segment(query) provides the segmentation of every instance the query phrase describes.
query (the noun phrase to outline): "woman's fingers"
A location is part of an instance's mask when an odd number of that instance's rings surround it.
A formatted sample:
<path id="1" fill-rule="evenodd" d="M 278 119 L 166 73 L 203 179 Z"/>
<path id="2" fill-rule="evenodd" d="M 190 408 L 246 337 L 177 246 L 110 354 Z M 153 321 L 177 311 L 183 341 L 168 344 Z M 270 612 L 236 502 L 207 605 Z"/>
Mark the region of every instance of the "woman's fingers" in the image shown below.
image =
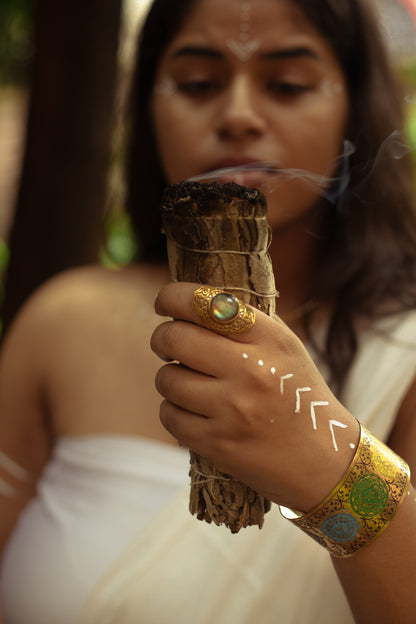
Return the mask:
<path id="1" fill-rule="evenodd" d="M 221 393 L 221 383 L 216 378 L 207 376 L 178 364 L 168 364 L 160 369 L 156 375 L 155 384 L 158 391 L 166 400 L 175 405 L 190 412 L 200 415 L 210 416 L 210 407 L 213 403 L 211 396 L 218 397 Z"/>
<path id="2" fill-rule="evenodd" d="M 211 437 L 211 421 L 203 416 L 187 411 L 168 401 L 164 400 L 161 404 L 160 409 L 160 419 L 162 424 L 171 435 L 179 441 L 180 445 L 200 453 L 208 457 L 205 446 L 204 441 L 209 441 Z"/>
<path id="3" fill-rule="evenodd" d="M 157 327 L 151 338 L 151 348 L 160 358 L 166 361 L 176 360 L 187 367 L 210 376 L 219 377 L 225 371 L 235 367 L 237 359 L 236 358 L 234 345 L 223 337 L 192 323 L 181 321 L 168 321 Z"/>

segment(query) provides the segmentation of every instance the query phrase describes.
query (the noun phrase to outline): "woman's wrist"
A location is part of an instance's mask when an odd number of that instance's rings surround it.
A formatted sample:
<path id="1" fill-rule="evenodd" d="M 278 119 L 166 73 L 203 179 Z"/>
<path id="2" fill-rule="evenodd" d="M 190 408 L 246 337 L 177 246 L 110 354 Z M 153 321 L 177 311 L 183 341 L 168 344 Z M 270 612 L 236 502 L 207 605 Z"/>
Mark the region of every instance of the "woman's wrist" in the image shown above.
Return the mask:
<path id="1" fill-rule="evenodd" d="M 281 505 L 295 509 L 305 515 L 317 507 L 337 485 L 343 477 L 351 464 L 359 444 L 361 433 L 360 423 L 342 406 L 335 406 L 331 411 L 331 422 L 336 422 L 345 426 L 336 429 L 337 451 L 333 447 L 329 427 L 321 425 L 305 440 L 303 453 L 297 453 L 297 472 L 293 471 L 290 481 L 292 482 L 291 491 L 285 492 L 284 501 L 272 497 L 271 499 Z"/>

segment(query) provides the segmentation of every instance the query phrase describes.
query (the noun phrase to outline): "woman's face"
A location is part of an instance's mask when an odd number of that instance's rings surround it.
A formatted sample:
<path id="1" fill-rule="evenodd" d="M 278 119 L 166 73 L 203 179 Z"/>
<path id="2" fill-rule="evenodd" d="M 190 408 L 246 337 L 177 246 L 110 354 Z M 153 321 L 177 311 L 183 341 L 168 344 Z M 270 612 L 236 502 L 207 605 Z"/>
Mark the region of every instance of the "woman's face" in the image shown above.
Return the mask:
<path id="1" fill-rule="evenodd" d="M 287 0 L 198 0 L 183 26 L 164 53 L 158 69 L 153 96 L 153 116 L 160 157 L 168 182 L 173 183 L 218 169 L 261 162 L 271 163 L 278 170 L 301 170 L 308 175 L 293 178 L 282 173 L 256 171 L 230 178 L 240 183 L 259 188 L 267 196 L 269 223 L 274 229 L 287 224 L 308 213 L 322 192 L 316 184 L 311 183 L 310 173 L 328 177 L 335 173 L 337 159 L 341 154 L 348 113 L 348 97 L 343 73 L 330 46 L 296 6 Z M 225 176 L 221 180 L 228 181 L 231 176 Z"/>

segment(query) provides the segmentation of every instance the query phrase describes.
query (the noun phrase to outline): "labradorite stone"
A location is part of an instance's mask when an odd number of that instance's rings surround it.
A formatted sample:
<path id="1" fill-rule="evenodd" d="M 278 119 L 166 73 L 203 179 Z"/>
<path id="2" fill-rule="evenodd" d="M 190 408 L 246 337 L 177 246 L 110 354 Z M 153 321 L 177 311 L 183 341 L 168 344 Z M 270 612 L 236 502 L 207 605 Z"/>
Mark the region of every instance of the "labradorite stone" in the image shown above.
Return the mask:
<path id="1" fill-rule="evenodd" d="M 226 293 L 222 293 L 217 295 L 212 299 L 210 308 L 212 317 L 217 321 L 226 323 L 232 321 L 236 316 L 238 312 L 239 308 L 239 304 L 237 299 L 233 296 Z"/>

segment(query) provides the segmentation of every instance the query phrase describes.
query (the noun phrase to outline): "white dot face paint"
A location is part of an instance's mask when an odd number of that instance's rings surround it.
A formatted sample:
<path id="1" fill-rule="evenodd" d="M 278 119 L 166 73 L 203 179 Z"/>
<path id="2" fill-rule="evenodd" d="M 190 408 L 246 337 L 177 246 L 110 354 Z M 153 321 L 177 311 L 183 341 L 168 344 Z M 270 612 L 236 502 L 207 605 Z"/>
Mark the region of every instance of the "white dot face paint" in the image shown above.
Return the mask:
<path id="1" fill-rule="evenodd" d="M 243 359 L 247 360 L 248 358 L 248 354 L 247 353 L 243 353 Z"/>
<path id="2" fill-rule="evenodd" d="M 231 51 L 236 55 L 238 59 L 244 62 L 248 61 L 260 46 L 260 42 L 255 39 L 250 39 L 250 29 L 251 7 L 251 3 L 244 0 L 241 2 L 240 15 L 240 25 L 239 40 L 229 40 L 225 43 Z"/>
<path id="3" fill-rule="evenodd" d="M 271 374 L 274 375 L 276 374 L 276 368 L 274 367 L 273 366 L 270 370 Z"/>
<path id="4" fill-rule="evenodd" d="M 340 95 L 344 90 L 342 83 L 332 81 L 328 78 L 324 78 L 321 83 L 320 86 L 321 93 L 326 96 L 331 98 L 335 96 Z"/>
<path id="5" fill-rule="evenodd" d="M 164 76 L 156 83 L 154 88 L 156 93 L 165 97 L 170 97 L 174 95 L 177 91 L 177 84 L 175 80 L 170 76 Z"/>
<path id="6" fill-rule="evenodd" d="M 263 360 L 259 360 L 258 363 L 259 366 L 262 367 L 264 366 L 264 362 Z"/>
<path id="7" fill-rule="evenodd" d="M 255 40 L 249 41 L 246 43 L 231 40 L 226 43 L 229 48 L 241 61 L 245 62 L 249 60 L 250 58 L 259 47 L 259 42 Z"/>

